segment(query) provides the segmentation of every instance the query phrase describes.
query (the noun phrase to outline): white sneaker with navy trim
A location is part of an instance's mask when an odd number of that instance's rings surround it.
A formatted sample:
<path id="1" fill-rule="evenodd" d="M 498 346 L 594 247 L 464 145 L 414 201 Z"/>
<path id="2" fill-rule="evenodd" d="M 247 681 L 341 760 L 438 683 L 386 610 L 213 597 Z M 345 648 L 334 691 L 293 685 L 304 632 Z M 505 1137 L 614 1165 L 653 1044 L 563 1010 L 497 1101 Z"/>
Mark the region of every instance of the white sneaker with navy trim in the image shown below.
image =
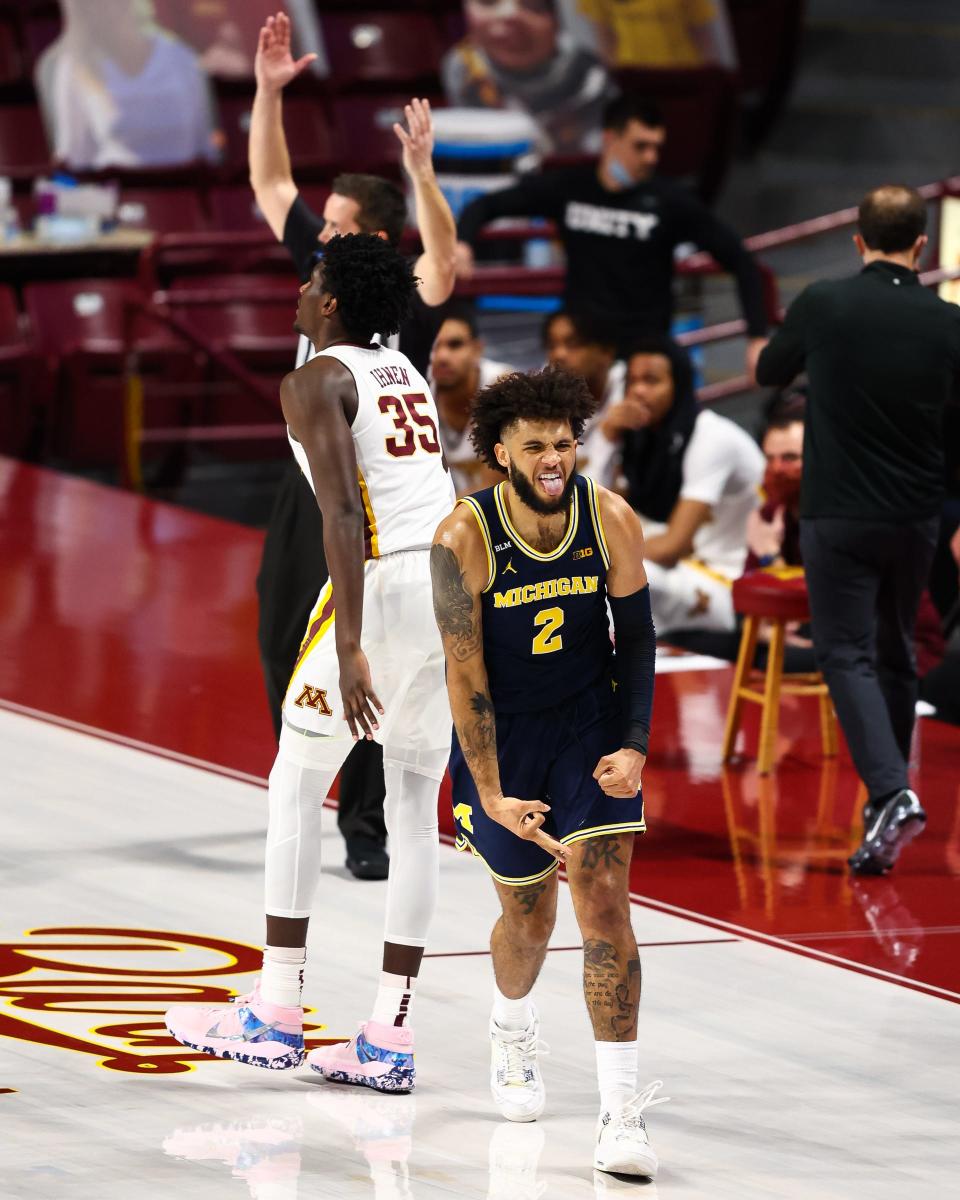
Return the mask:
<path id="1" fill-rule="evenodd" d="M 598 1120 L 594 1168 L 605 1172 L 655 1178 L 660 1162 L 649 1141 L 642 1112 L 652 1106 L 666 1102 L 669 1098 L 654 1098 L 656 1091 L 663 1086 L 662 1081 L 654 1081 L 619 1110 L 602 1112 Z"/>

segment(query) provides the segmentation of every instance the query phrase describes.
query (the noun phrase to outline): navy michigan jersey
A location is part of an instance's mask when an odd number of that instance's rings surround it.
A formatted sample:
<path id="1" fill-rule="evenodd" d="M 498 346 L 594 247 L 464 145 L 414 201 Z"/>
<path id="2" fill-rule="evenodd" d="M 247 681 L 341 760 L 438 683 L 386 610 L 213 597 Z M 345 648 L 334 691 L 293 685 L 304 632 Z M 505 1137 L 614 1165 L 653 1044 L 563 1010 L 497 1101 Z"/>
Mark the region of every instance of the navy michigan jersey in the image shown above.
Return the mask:
<path id="1" fill-rule="evenodd" d="M 524 541 L 515 528 L 508 513 L 505 482 L 462 499 L 476 517 L 486 548 L 489 574 L 482 596 L 483 648 L 491 695 L 497 713 L 521 713 L 556 707 L 611 674 L 612 648 L 607 617 L 606 577 L 610 559 L 602 524 L 596 485 L 591 479 L 577 474 L 571 496 L 566 533 L 555 550 L 543 554 Z"/>

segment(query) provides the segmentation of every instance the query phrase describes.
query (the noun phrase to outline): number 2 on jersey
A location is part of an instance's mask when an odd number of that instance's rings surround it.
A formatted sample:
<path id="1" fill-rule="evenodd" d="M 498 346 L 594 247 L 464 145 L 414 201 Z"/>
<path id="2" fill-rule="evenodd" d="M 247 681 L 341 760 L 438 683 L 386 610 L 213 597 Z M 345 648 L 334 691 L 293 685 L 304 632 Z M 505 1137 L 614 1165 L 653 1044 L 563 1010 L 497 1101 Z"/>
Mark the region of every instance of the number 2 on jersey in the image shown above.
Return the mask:
<path id="1" fill-rule="evenodd" d="M 564 610 L 558 607 L 553 607 L 539 611 L 534 618 L 534 626 L 541 630 L 533 637 L 532 654 L 548 654 L 562 649 L 563 643 L 562 635 L 558 632 L 564 621 Z"/>
<path id="2" fill-rule="evenodd" d="M 427 453 L 433 454 L 442 453 L 436 424 L 429 414 L 418 411 L 418 407 L 429 404 L 429 398 L 421 393 L 405 393 L 400 397 L 393 395 L 379 396 L 378 405 L 381 412 L 392 416 L 394 426 L 399 433 L 386 438 L 386 449 L 392 457 L 406 457 L 414 454 L 418 447 Z"/>

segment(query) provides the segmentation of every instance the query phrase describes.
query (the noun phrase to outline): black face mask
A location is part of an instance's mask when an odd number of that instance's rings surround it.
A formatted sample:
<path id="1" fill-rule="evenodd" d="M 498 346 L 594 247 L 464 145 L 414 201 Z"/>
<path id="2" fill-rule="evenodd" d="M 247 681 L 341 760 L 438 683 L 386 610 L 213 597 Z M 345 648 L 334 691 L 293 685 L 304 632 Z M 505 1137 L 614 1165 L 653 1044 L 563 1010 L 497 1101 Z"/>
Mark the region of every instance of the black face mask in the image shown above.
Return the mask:
<path id="1" fill-rule="evenodd" d="M 563 491 L 554 501 L 546 501 L 536 491 L 534 486 L 511 461 L 508 469 L 510 482 L 522 502 L 539 515 L 551 516 L 563 511 L 569 506 L 576 479 L 576 472 L 572 472 L 566 481 Z"/>

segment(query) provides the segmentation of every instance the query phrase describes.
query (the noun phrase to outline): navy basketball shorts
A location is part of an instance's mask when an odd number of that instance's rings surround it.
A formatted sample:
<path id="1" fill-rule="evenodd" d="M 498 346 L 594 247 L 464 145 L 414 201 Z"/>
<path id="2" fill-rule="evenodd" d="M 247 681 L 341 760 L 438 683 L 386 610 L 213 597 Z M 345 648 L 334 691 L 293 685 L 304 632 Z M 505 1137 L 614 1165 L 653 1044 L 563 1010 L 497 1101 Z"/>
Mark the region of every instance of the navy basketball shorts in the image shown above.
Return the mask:
<path id="1" fill-rule="evenodd" d="M 566 846 L 592 837 L 645 832 L 642 793 L 631 799 L 607 797 L 592 776 L 601 757 L 622 748 L 623 719 L 609 681 L 604 680 L 560 706 L 527 713 L 496 715 L 498 760 L 503 794 L 523 800 L 541 800 L 551 807 L 542 827 Z M 470 771 L 455 733 L 450 762 L 457 849 L 470 850 L 484 861 L 494 879 L 507 885 L 526 885 L 546 878 L 559 866 L 556 859 L 536 843 L 521 838 L 485 815 Z"/>

